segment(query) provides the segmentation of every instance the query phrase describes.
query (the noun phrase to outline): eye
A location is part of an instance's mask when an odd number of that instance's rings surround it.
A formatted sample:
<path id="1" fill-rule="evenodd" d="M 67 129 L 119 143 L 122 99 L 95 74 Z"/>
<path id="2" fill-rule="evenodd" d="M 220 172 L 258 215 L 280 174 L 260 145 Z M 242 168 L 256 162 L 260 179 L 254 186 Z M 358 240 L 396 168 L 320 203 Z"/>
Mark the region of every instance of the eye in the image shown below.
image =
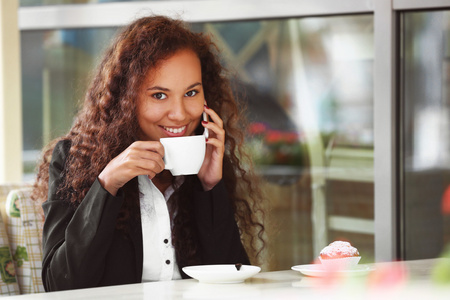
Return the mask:
<path id="1" fill-rule="evenodd" d="M 163 93 L 156 93 L 152 95 L 153 98 L 154 96 L 154 98 L 159 100 L 163 100 L 167 98 L 167 97 L 168 96 Z"/>
<path id="2" fill-rule="evenodd" d="M 184 95 L 188 97 L 194 97 L 197 93 L 198 95 L 198 91 L 196 90 L 192 90 L 190 91 L 189 91 Z"/>

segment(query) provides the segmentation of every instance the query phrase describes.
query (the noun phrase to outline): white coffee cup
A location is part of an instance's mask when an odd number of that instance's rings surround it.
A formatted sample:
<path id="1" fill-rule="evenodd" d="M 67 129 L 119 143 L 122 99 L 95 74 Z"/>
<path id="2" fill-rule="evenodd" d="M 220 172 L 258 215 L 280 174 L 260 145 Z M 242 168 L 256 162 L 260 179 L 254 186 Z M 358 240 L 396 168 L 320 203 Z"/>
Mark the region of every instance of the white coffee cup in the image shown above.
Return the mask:
<path id="1" fill-rule="evenodd" d="M 206 148 L 206 141 L 204 135 L 197 135 L 193 136 L 189 136 L 166 138 L 161 138 L 160 141 L 164 147 L 165 155 L 164 154 L 165 169 L 170 170 L 173 176 L 198 174 L 204 160 Z"/>

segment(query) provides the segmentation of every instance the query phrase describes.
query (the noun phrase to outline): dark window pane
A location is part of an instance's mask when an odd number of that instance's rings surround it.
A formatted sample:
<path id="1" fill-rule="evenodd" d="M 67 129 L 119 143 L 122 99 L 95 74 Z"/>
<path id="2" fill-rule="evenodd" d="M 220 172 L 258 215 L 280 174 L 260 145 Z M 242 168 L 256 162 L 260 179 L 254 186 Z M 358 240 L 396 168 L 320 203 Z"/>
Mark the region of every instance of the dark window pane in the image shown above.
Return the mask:
<path id="1" fill-rule="evenodd" d="M 404 209 L 403 213 L 404 229 L 404 255 L 406 259 L 415 259 L 435 257 L 440 254 L 445 244 L 450 242 L 450 218 L 449 213 L 441 210 L 444 199 L 443 194 L 450 185 L 450 49 L 450 11 L 431 11 L 423 12 L 404 13 L 403 17 L 402 38 L 403 42 L 402 61 L 402 72 L 403 84 L 402 89 L 404 108 L 403 116 L 404 144 L 404 150 L 402 154 L 404 163 Z"/>

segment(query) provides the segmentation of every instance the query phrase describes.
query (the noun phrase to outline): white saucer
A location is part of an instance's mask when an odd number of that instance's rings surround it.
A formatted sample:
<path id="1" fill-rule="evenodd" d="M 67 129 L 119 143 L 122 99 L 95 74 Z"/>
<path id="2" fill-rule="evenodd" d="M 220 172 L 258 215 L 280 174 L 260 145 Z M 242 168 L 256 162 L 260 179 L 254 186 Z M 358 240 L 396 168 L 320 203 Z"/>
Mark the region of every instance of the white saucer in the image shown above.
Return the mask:
<path id="1" fill-rule="evenodd" d="M 239 283 L 244 281 L 244 280 L 253 276 L 260 272 L 261 268 L 257 266 L 246 265 L 242 265 L 239 271 L 238 271 L 233 263 L 228 265 L 204 265 L 184 267 L 183 270 L 187 275 L 200 281 L 204 283 Z"/>
<path id="2" fill-rule="evenodd" d="M 306 265 L 299 265 L 291 267 L 292 270 L 300 272 L 305 275 L 309 276 L 318 277 L 322 277 L 329 273 L 329 271 L 325 270 L 321 264 L 308 264 Z M 374 268 L 367 265 L 357 265 L 351 269 L 337 270 L 336 273 L 354 276 L 359 276 L 368 274 Z"/>

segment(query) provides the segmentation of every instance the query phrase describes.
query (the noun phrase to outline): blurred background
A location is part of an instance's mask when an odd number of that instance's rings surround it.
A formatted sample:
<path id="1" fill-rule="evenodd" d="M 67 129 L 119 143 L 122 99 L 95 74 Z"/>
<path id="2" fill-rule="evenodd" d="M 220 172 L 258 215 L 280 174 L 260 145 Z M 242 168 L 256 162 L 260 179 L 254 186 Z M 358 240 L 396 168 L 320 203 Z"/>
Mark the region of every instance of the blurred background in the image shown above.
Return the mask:
<path id="1" fill-rule="evenodd" d="M 427 258 L 439 256 L 450 241 L 450 217 L 442 211 L 443 195 L 450 182 L 450 4 L 442 5 L 443 1 L 415 0 L 412 4 L 391 0 L 356 1 L 350 0 L 281 1 L 276 4 L 266 1 L 157 1 L 19 0 L 17 9 L 20 41 L 21 130 L 5 127 L 21 138 L 21 179 L 4 177 L 3 183 L 14 181 L 32 182 L 38 157 L 43 146 L 69 129 L 85 92 L 91 71 L 118 28 L 134 17 L 162 11 L 186 19 L 195 31 L 212 34 L 221 52 L 223 62 L 232 75 L 234 90 L 247 105 L 250 122 L 246 145 L 264 182 L 263 188 L 268 200 L 265 204 L 268 242 L 263 264 L 265 270 L 280 270 L 312 262 L 324 246 L 337 239 L 350 241 L 361 252 L 363 264 L 377 260 Z M 393 24 L 387 32 L 379 33 L 381 24 Z M 0 141 L 0 147 L 7 147 L 8 142 Z M 119 12 L 117 18 L 109 12 Z"/>

